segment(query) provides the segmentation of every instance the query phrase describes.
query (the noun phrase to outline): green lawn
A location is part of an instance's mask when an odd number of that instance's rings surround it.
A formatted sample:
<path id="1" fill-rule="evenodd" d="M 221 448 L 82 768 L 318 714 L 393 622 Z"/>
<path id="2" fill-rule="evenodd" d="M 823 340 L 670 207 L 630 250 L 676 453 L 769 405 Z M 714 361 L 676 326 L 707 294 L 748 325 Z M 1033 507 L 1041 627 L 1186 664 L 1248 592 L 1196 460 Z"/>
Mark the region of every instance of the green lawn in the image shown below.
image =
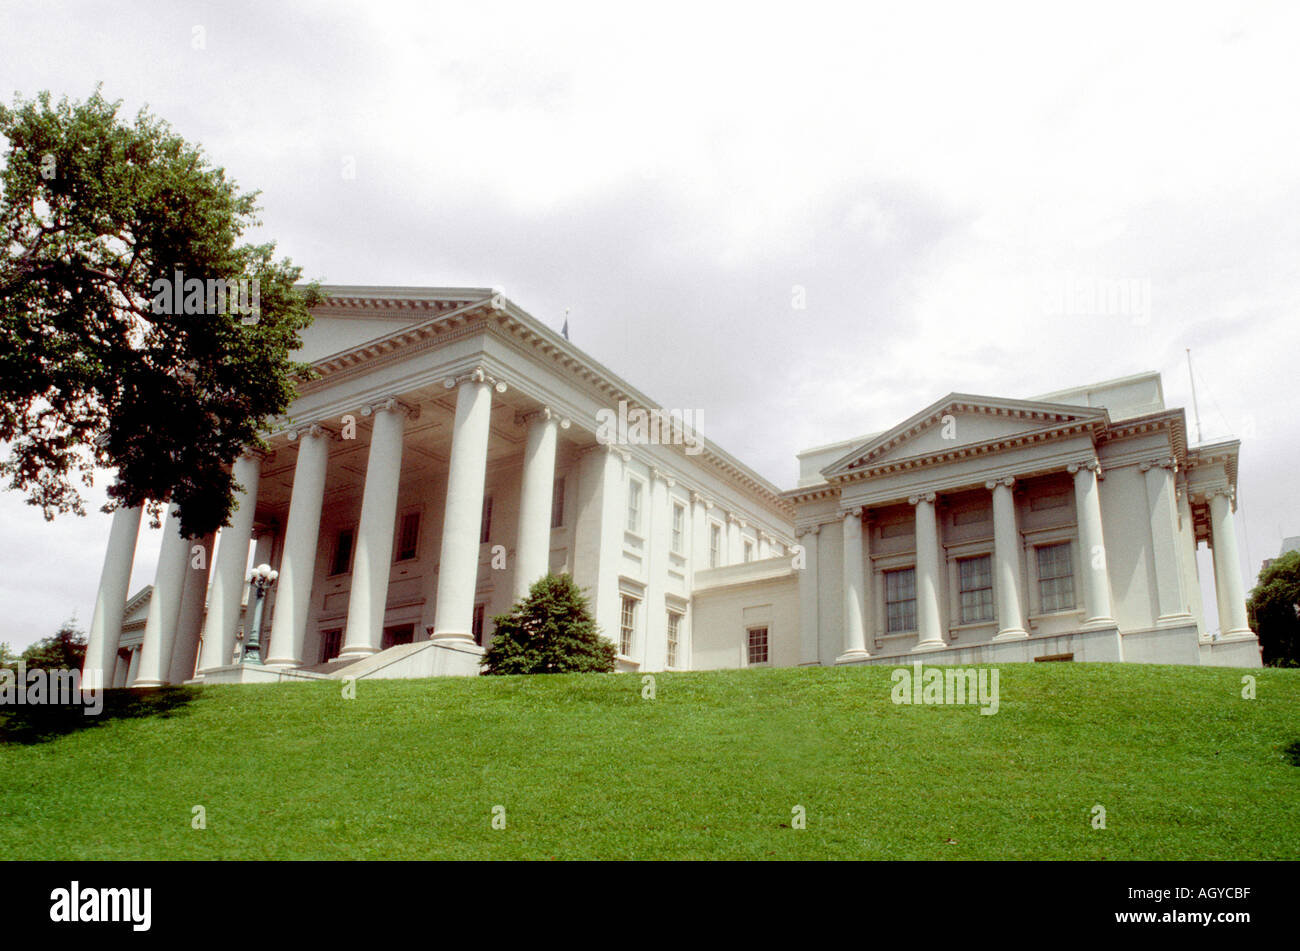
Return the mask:
<path id="1" fill-rule="evenodd" d="M 113 690 L 101 718 L 12 706 L 0 719 L 0 851 L 13 859 L 166 858 L 601 858 L 1300 859 L 1300 670 L 1256 670 L 1258 699 L 1241 699 L 1242 670 L 1059 663 L 1001 666 L 999 713 L 981 716 L 978 706 L 895 706 L 889 668 L 824 668 L 657 674 L 657 700 L 642 699 L 639 675 L 588 675 L 360 682 L 355 700 L 343 699 L 340 683 L 170 689 L 139 694 Z M 806 830 L 790 828 L 795 805 L 806 810 Z M 1092 829 L 1092 809 L 1106 809 L 1106 830 Z M 192 829 L 192 808 L 206 809 L 206 829 Z M 506 829 L 492 829 L 493 807 L 504 806 Z"/>

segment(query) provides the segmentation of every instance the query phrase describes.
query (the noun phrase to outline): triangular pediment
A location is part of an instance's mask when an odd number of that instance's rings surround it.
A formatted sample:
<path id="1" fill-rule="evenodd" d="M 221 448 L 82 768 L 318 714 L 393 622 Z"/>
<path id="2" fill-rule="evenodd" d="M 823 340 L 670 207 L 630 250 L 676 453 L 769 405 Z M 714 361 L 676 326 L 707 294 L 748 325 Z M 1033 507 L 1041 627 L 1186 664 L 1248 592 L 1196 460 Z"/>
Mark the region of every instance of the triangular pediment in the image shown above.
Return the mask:
<path id="1" fill-rule="evenodd" d="M 954 393 L 947 396 L 901 423 L 863 443 L 821 471 L 827 479 L 901 460 L 950 455 L 955 451 L 989 446 L 1031 434 L 1042 436 L 1057 432 L 1105 424 L 1109 420 L 1105 409 L 1034 401 L 1014 400 Z"/>

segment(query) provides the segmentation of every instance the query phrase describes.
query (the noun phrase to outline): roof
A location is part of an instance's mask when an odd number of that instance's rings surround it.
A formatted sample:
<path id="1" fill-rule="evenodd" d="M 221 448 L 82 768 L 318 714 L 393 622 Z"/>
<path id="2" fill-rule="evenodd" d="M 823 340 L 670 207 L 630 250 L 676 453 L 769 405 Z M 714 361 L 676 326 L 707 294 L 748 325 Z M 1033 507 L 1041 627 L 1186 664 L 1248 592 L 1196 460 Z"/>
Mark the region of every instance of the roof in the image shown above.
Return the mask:
<path id="1" fill-rule="evenodd" d="M 335 372 L 346 370 L 369 359 L 393 352 L 408 343 L 430 339 L 483 316 L 510 325 L 520 339 L 561 364 L 567 373 L 587 383 L 616 404 L 619 400 L 650 410 L 664 410 L 662 406 L 506 297 L 500 288 L 390 287 L 380 286 L 320 285 L 324 300 L 314 311 L 335 312 L 335 316 L 347 316 L 359 311 L 373 310 L 376 317 L 409 314 L 412 320 L 398 329 L 313 361 L 312 366 L 321 376 L 315 383 Z M 778 487 L 700 434 L 703 447 L 700 457 L 764 498 L 769 505 L 789 518 L 793 511 Z"/>

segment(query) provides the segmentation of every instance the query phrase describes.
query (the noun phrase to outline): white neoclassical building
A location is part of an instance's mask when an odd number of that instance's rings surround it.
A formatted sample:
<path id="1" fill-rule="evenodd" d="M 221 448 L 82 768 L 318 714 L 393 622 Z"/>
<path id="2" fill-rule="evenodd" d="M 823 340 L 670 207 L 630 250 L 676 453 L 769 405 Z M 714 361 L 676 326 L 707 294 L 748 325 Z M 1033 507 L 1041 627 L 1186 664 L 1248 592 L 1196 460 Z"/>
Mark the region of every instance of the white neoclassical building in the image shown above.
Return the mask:
<path id="1" fill-rule="evenodd" d="M 115 512 L 89 637 L 86 674 L 120 686 L 340 677 L 405 677 L 476 673 L 492 622 L 547 571 L 568 572 L 587 593 L 600 628 L 617 646 L 620 670 L 650 670 L 842 663 L 894 663 L 921 650 L 934 663 L 1068 658 L 1259 666 L 1259 646 L 1247 626 L 1233 524 L 1237 442 L 1188 448 L 1183 410 L 1165 408 L 1158 375 L 1150 374 L 1025 401 L 952 394 L 888 431 L 800 453 L 799 485 L 785 493 L 692 429 L 693 411 L 668 412 L 499 293 L 484 289 L 329 287 L 297 355 L 317 369 L 267 443 L 237 462 L 238 507 L 218 538 L 183 539 L 169 512 L 153 585 L 127 598 L 140 510 Z M 261 666 L 237 663 L 253 615 L 246 575 L 250 564 L 269 564 L 280 573 L 261 611 Z M 1201 540 L 1212 544 L 1221 635 L 1205 630 L 1195 551 Z"/>

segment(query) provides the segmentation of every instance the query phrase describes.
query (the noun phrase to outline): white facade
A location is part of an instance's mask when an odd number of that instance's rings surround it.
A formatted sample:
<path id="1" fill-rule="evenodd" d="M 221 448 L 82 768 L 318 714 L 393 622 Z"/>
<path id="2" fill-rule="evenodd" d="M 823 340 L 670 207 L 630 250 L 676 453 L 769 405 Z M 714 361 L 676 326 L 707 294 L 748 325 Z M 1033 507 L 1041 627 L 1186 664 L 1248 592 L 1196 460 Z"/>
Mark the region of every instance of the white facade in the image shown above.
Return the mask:
<path id="1" fill-rule="evenodd" d="M 1146 374 L 1024 401 L 951 394 L 886 432 L 800 453 L 800 486 L 789 493 L 808 566 L 800 572 L 801 663 L 895 663 L 904 655 L 923 652 L 933 664 L 1059 659 L 1260 666 L 1259 644 L 1248 627 L 1233 524 L 1238 442 L 1188 448 L 1183 410 L 1165 408 L 1158 374 Z M 1221 632 L 1212 639 L 1206 632 L 1195 550 L 1201 540 L 1212 545 Z"/>
<path id="2" fill-rule="evenodd" d="M 951 395 L 887 432 L 801 453 L 799 487 L 784 493 L 705 439 L 607 440 L 601 414 L 657 405 L 496 292 L 479 289 L 332 287 L 307 331 L 299 358 L 312 361 L 320 376 L 302 386 L 286 420 L 268 436 L 270 451 L 241 457 L 234 474 L 245 491 L 213 554 L 213 539 L 181 540 L 169 518 L 153 589 L 126 603 L 139 511 L 116 514 L 90 636 L 86 675 L 112 670 L 112 683 L 148 686 L 169 682 L 474 673 L 498 615 L 548 570 L 573 574 L 625 670 L 884 662 L 921 650 L 935 663 L 1042 658 L 1259 665 L 1258 643 L 1247 628 L 1232 522 L 1237 443 L 1187 448 L 1182 410 L 1166 410 L 1155 374 L 1026 401 Z M 249 549 L 280 572 L 262 614 L 262 668 L 233 664 L 247 626 Z M 1213 540 L 1222 637 L 1206 638 L 1194 551 L 1201 540 Z"/>

